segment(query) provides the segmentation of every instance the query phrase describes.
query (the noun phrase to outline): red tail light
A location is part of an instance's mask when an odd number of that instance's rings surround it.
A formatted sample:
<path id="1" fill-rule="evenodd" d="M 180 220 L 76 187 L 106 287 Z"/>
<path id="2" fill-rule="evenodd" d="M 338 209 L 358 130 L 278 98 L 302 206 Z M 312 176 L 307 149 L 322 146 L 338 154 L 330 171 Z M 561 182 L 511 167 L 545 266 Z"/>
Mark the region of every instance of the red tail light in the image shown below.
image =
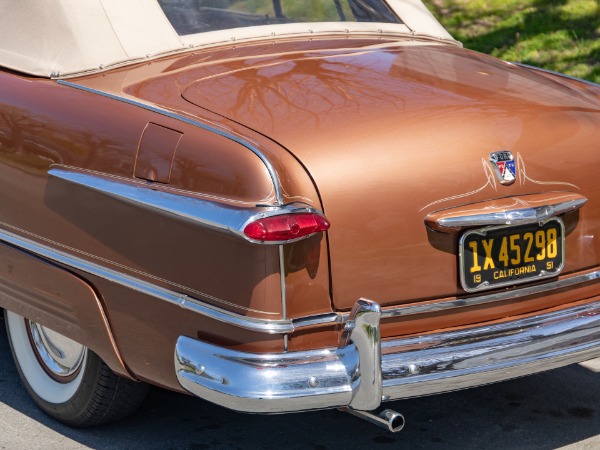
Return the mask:
<path id="1" fill-rule="evenodd" d="M 314 213 L 297 213 L 289 214 L 279 215 L 258 219 L 247 224 L 244 230 L 244 234 L 252 240 L 273 242 L 294 240 L 329 229 L 330 224 L 325 217 Z"/>

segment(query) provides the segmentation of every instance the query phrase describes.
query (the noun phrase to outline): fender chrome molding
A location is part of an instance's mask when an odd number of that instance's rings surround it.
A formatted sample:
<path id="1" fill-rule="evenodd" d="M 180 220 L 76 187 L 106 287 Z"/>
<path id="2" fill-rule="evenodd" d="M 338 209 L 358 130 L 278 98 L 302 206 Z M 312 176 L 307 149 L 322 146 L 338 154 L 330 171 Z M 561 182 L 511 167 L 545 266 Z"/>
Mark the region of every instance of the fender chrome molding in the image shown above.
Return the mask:
<path id="1" fill-rule="evenodd" d="M 110 175 L 96 172 L 85 171 L 63 166 L 52 166 L 48 173 L 51 176 L 76 185 L 82 186 L 126 202 L 210 228 L 220 231 L 231 233 L 249 242 L 266 245 L 278 245 L 295 242 L 311 236 L 283 241 L 258 241 L 248 238 L 243 231 L 248 223 L 262 218 L 286 214 L 307 213 L 322 215 L 320 211 L 305 205 L 297 204 L 278 206 L 235 207 L 226 204 L 159 190 L 135 184 Z"/>
<path id="2" fill-rule="evenodd" d="M 269 174 L 272 181 L 278 206 L 283 204 L 283 199 L 279 177 L 275 169 L 272 164 L 263 152 L 249 142 L 229 132 L 187 117 L 182 115 L 128 98 L 91 88 L 71 82 L 63 80 L 56 80 L 57 84 L 99 95 L 153 112 L 191 125 L 214 133 L 231 140 L 243 146 L 255 154 L 264 164 Z"/>
<path id="3" fill-rule="evenodd" d="M 290 319 L 261 319 L 244 316 L 210 304 L 197 298 L 191 297 L 100 265 L 0 228 L 0 243 L 5 243 L 54 263 L 104 279 L 172 304 L 201 315 L 233 326 L 257 332 L 272 334 L 288 334 L 298 330 L 316 326 L 322 326 L 342 324 L 348 320 L 349 314 L 334 312 Z M 545 293 L 569 287 L 574 288 L 589 283 L 596 283 L 600 281 L 600 269 L 591 272 L 580 274 L 557 280 L 511 290 L 443 301 L 433 301 L 396 307 L 381 309 L 381 318 L 386 319 L 401 316 L 424 314 L 474 306 Z"/>
<path id="4" fill-rule="evenodd" d="M 0 243 L 5 243 L 54 263 L 62 265 L 106 280 L 169 303 L 175 304 L 187 310 L 230 325 L 257 332 L 272 334 L 288 334 L 298 330 L 321 325 L 331 325 L 342 324 L 348 321 L 349 313 L 329 313 L 290 319 L 260 319 L 241 315 L 207 303 L 201 300 L 156 285 L 132 276 L 127 275 L 31 240 L 5 230 L 0 230 Z M 568 287 L 574 288 L 587 283 L 596 283 L 600 281 L 600 270 L 586 273 L 559 280 L 512 290 L 439 302 L 433 302 L 381 309 L 381 318 L 386 319 L 395 317 L 429 313 L 480 305 L 544 293 Z"/>
<path id="5" fill-rule="evenodd" d="M 261 319 L 241 315 L 207 303 L 195 298 L 116 271 L 67 253 L 33 241 L 4 230 L 0 230 L 0 243 L 8 244 L 56 264 L 100 278 L 180 307 L 203 316 L 234 326 L 257 332 L 272 334 L 285 334 L 293 332 L 295 328 L 291 320 Z"/>

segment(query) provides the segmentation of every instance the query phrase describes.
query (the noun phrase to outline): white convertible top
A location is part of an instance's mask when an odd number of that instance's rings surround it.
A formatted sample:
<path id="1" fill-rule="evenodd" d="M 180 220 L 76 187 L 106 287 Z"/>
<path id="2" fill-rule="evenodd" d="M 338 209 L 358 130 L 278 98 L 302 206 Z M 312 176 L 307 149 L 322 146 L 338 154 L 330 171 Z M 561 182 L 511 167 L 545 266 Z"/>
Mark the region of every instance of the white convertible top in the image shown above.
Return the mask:
<path id="1" fill-rule="evenodd" d="M 419 0 L 385 0 L 403 22 L 403 24 L 350 22 L 299 23 L 256 26 L 216 31 L 180 36 L 176 32 L 156 0 L 0 0 L 0 66 L 20 72 L 43 77 L 63 77 L 101 70 L 110 67 L 134 62 L 192 48 L 228 42 L 276 36 L 284 36 L 305 34 L 362 32 L 407 33 L 431 36 L 444 40 L 453 39 Z"/>

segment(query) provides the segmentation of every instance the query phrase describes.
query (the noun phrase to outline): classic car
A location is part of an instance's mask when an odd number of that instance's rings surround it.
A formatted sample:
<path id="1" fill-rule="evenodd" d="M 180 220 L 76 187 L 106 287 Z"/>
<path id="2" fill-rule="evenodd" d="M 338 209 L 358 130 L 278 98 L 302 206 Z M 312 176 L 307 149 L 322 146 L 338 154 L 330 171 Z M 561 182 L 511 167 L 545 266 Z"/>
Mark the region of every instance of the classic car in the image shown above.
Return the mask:
<path id="1" fill-rule="evenodd" d="M 189 394 L 238 411 L 274 414 L 336 407 L 395 431 L 403 427 L 403 415 L 383 407 L 387 401 L 457 390 L 531 374 L 600 356 L 600 183 L 600 86 L 584 81 L 466 50 L 442 27 L 419 0 L 87 0 L 1 1 L 0 10 L 0 298 L 14 361 L 26 390 L 43 412 L 71 426 L 89 426 L 120 419 L 139 406 L 150 384 Z"/>

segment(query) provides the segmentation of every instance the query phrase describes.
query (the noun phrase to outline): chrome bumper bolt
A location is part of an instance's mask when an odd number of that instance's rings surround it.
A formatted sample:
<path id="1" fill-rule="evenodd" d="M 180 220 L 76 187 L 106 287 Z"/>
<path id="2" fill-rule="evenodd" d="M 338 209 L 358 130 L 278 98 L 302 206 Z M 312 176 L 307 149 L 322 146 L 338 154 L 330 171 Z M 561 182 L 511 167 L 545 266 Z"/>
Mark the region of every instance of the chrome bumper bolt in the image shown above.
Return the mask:
<path id="1" fill-rule="evenodd" d="M 416 375 L 420 373 L 420 368 L 418 365 L 414 364 L 411 364 L 408 366 L 408 370 L 411 375 Z"/>

